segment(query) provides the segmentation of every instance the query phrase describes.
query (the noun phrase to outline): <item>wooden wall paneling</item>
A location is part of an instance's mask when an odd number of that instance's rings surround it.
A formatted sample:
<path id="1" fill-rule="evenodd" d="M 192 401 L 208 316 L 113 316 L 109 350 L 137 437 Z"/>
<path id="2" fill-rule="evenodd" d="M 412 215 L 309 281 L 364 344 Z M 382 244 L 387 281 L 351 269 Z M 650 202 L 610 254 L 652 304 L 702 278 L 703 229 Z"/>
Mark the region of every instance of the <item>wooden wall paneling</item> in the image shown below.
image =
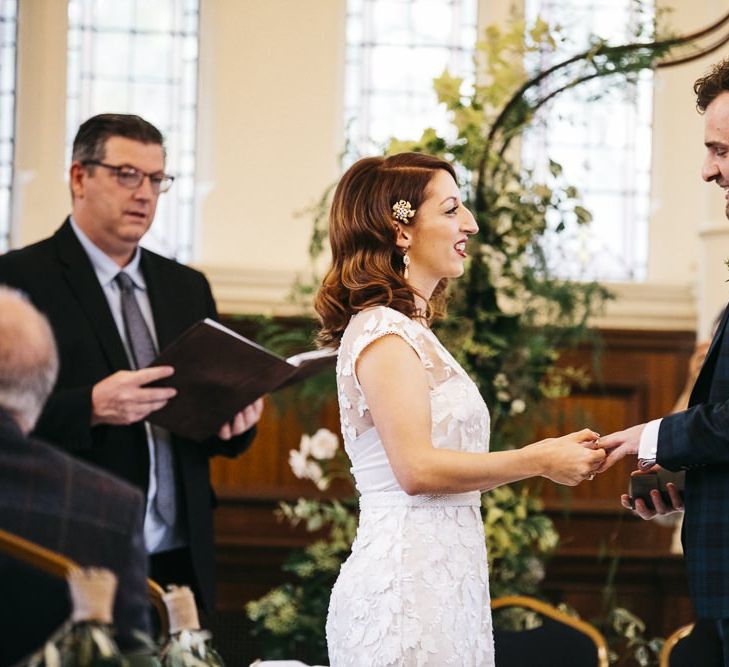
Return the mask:
<path id="1" fill-rule="evenodd" d="M 268 397 L 258 429 L 258 435 L 248 451 L 234 459 L 217 458 L 212 462 L 211 478 L 219 497 L 231 499 L 294 499 L 304 495 L 316 495 L 316 489 L 311 481 L 296 478 L 288 464 L 289 451 L 298 448 L 302 434 L 311 432 L 305 429 L 294 411 L 280 412 Z M 339 436 L 339 423 L 336 403 L 332 401 L 317 412 L 321 417 L 315 420 L 319 427 L 325 427 Z"/>

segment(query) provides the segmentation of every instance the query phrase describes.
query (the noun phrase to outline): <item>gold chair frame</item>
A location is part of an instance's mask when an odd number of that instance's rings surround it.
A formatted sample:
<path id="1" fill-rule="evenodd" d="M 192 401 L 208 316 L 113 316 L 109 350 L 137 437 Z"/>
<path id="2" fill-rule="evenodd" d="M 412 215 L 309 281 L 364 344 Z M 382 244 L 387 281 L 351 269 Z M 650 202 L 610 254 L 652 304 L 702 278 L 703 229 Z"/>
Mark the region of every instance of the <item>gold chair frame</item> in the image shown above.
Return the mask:
<path id="1" fill-rule="evenodd" d="M 670 655 L 677 643 L 688 636 L 694 628 L 694 623 L 691 623 L 680 627 L 667 637 L 661 650 L 659 657 L 659 667 L 669 667 L 670 663 Z"/>
<path id="2" fill-rule="evenodd" d="M 574 628 L 586 635 L 592 640 L 596 647 L 598 667 L 608 667 L 609 663 L 607 642 L 602 634 L 594 627 L 586 622 L 571 616 L 549 604 L 531 597 L 521 596 L 504 596 L 491 600 L 492 611 L 507 607 L 523 607 L 534 611 L 542 615 Z"/>
<path id="3" fill-rule="evenodd" d="M 66 579 L 67 575 L 81 566 L 71 559 L 7 531 L 0 529 L 0 551 L 39 570 L 57 578 Z M 159 617 L 161 635 L 167 637 L 169 627 L 169 619 L 167 609 L 163 599 L 164 590 L 152 579 L 147 579 L 148 596 Z"/>

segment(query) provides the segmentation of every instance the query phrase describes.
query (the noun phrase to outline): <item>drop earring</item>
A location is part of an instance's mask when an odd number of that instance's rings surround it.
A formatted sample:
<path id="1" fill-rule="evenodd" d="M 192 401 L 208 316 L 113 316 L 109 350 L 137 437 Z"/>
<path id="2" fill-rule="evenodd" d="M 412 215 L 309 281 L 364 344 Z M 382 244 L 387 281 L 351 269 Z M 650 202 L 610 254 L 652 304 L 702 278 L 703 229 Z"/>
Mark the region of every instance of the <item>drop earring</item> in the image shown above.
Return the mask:
<path id="1" fill-rule="evenodd" d="M 403 256 L 403 260 L 404 270 L 403 275 L 406 280 L 409 278 L 409 271 L 410 259 L 408 255 L 406 250 L 404 255 Z"/>

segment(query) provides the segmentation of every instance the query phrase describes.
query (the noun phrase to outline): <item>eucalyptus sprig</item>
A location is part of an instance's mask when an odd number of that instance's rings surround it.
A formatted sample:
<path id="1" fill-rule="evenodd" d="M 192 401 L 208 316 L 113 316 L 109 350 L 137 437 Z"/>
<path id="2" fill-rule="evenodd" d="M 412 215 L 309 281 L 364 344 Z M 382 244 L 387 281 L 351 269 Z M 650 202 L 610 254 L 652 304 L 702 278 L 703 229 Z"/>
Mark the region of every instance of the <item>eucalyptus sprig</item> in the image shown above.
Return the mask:
<path id="1" fill-rule="evenodd" d="M 161 667 L 224 667 L 224 661 L 211 643 L 212 636 L 207 630 L 182 630 L 171 637 L 160 652 Z"/>
<path id="2" fill-rule="evenodd" d="M 113 629 L 111 625 L 91 620 L 74 623 L 69 621 L 62 626 L 48 639 L 43 647 L 23 663 L 23 667 L 129 667 L 127 660 L 120 652 L 113 638 Z"/>

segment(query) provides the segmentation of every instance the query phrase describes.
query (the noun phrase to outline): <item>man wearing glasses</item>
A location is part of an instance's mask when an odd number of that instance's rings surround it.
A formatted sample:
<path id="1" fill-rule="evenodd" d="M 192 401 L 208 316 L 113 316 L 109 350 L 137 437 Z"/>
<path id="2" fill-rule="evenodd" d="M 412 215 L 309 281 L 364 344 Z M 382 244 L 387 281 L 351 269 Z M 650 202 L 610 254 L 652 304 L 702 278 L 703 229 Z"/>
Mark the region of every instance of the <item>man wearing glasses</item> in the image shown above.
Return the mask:
<path id="1" fill-rule="evenodd" d="M 153 221 L 158 197 L 172 186 L 173 177 L 165 173 L 165 153 L 162 134 L 146 120 L 134 115 L 104 114 L 90 118 L 80 126 L 74 141 L 70 172 L 71 214 L 53 237 L 0 257 L 0 281 L 24 290 L 51 322 L 61 355 L 59 379 L 33 433 L 131 482 L 147 494 L 144 522 L 145 544 L 150 557 L 150 576 L 162 583 L 190 584 L 204 608 L 213 610 L 214 592 L 212 502 L 214 497 L 209 480 L 209 457 L 218 454 L 234 456 L 246 449 L 252 440 L 262 405 L 260 400 L 237 414 L 229 424 L 222 424 L 217 435 L 198 444 L 151 425 L 144 419 L 175 395 L 175 389 L 146 387 L 150 383 L 172 375 L 172 367 L 148 367 L 155 355 L 195 321 L 217 315 L 209 284 L 201 273 L 138 246 Z"/>

